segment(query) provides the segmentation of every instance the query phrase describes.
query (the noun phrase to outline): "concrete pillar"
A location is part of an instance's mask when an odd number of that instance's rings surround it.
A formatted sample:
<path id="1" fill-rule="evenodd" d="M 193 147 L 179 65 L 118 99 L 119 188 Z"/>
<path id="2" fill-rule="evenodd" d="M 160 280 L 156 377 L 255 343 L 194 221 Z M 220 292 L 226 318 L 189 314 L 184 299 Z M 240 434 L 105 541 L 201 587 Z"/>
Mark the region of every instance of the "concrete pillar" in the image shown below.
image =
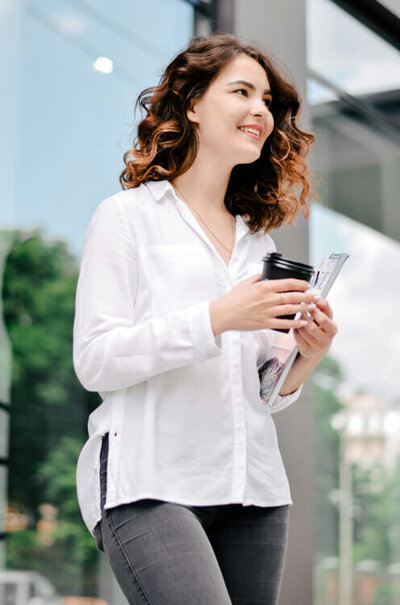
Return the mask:
<path id="1" fill-rule="evenodd" d="M 310 381 L 305 385 L 299 400 L 286 410 L 274 416 L 277 427 L 281 449 L 291 486 L 294 505 L 291 509 L 289 543 L 280 602 L 280 605 L 310 605 L 312 601 L 312 572 L 313 550 L 312 530 L 313 498 L 312 469 L 312 410 L 311 387 Z M 306 99 L 306 14 L 305 0 L 247 0 L 233 0 L 233 33 L 248 43 L 254 43 L 271 56 L 283 63 L 296 83 L 303 101 L 301 126 L 305 129 L 310 127 Z M 308 262 L 308 222 L 300 214 L 295 225 L 286 226 L 271 233 L 279 251 L 285 256 L 304 262 Z"/>

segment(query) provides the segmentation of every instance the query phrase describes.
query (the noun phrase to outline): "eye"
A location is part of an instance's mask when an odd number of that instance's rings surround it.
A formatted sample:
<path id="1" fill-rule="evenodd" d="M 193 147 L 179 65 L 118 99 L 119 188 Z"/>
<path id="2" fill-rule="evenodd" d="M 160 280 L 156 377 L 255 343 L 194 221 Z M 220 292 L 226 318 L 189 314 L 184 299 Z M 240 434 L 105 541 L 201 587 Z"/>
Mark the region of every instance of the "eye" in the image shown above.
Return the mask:
<path id="1" fill-rule="evenodd" d="M 268 97 L 264 99 L 264 103 L 265 102 L 267 107 L 270 107 L 272 103 L 272 98 L 270 97 Z M 247 90 L 242 88 L 234 91 L 235 93 L 238 92 L 244 92 L 247 97 L 248 92 L 247 91 Z"/>

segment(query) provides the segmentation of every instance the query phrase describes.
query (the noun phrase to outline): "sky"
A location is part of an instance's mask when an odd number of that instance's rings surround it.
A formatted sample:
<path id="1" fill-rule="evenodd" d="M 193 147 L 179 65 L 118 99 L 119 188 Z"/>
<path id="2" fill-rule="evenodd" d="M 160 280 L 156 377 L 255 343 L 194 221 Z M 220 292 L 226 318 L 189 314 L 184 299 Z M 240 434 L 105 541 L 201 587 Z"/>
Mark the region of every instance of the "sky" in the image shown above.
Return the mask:
<path id="1" fill-rule="evenodd" d="M 315 267 L 332 253 L 346 253 L 350 255 L 327 297 L 333 312 L 333 317 L 338 329 L 329 352 L 340 364 L 345 376 L 345 384 L 340 394 L 345 398 L 359 389 L 375 395 L 389 404 L 395 400 L 400 403 L 400 323 L 397 316 L 400 297 L 400 244 L 372 229 L 324 207 L 313 205 L 310 220 L 310 261 Z"/>
<path id="2" fill-rule="evenodd" d="M 0 4 L 0 46 L 7 95 L 0 95 L 1 136 L 0 143 L 0 162 L 4 171 L 1 187 L 0 229 L 42 227 L 46 239 L 67 239 L 72 251 L 79 258 L 86 230 L 94 210 L 101 201 L 121 189 L 118 178 L 123 166 L 122 155 L 131 145 L 134 128 L 134 103 L 140 91 L 157 83 L 165 66 L 177 52 L 185 47 L 192 31 L 193 8 L 181 0 L 152 0 L 146 3 L 135 1 L 124 3 L 124 11 L 115 10 L 116 4 L 102 0 L 4 0 Z M 329 297 L 339 326 L 331 351 L 345 368 L 347 389 L 365 388 L 389 400 L 399 393 L 399 328 L 393 313 L 400 298 L 400 283 L 393 277 L 400 262 L 399 244 L 374 231 L 323 207 L 314 206 L 310 222 L 310 261 L 315 265 L 332 252 L 348 252 L 350 256 Z M 399 53 L 328 0 L 307 0 L 307 44 L 309 65 L 336 84 L 354 94 L 400 87 Z M 114 72 L 107 75 L 92 69 L 97 56 L 108 56 L 114 60 Z M 310 83 L 310 103 L 315 104 L 330 98 L 326 88 Z"/>

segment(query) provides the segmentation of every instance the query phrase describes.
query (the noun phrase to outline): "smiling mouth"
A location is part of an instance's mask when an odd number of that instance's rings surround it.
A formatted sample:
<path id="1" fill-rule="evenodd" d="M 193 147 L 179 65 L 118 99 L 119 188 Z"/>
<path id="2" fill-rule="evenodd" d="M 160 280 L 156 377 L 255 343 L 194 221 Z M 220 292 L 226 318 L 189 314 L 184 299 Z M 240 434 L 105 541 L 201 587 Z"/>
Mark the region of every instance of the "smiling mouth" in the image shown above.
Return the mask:
<path id="1" fill-rule="evenodd" d="M 261 136 L 259 136 L 249 131 L 240 130 L 242 129 L 240 128 L 237 129 L 244 134 L 246 134 L 253 138 L 257 140 L 260 140 Z"/>

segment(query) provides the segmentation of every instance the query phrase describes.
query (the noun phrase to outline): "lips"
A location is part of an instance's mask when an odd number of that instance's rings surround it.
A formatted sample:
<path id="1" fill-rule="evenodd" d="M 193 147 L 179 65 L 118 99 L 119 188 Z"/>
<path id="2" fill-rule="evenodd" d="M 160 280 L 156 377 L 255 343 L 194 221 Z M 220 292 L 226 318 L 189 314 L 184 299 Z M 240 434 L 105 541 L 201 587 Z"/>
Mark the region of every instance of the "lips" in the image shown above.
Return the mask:
<path id="1" fill-rule="evenodd" d="M 262 133 L 262 128 L 260 125 L 256 124 L 246 124 L 248 125 L 243 125 L 240 127 L 238 128 L 250 128 L 255 130 L 258 131 L 260 138 Z"/>
<path id="2" fill-rule="evenodd" d="M 260 140 L 261 137 L 252 132 L 247 130 L 242 130 L 241 128 L 243 127 L 239 127 L 238 130 L 244 134 L 246 134 L 251 137 L 255 139 L 256 140 Z"/>

